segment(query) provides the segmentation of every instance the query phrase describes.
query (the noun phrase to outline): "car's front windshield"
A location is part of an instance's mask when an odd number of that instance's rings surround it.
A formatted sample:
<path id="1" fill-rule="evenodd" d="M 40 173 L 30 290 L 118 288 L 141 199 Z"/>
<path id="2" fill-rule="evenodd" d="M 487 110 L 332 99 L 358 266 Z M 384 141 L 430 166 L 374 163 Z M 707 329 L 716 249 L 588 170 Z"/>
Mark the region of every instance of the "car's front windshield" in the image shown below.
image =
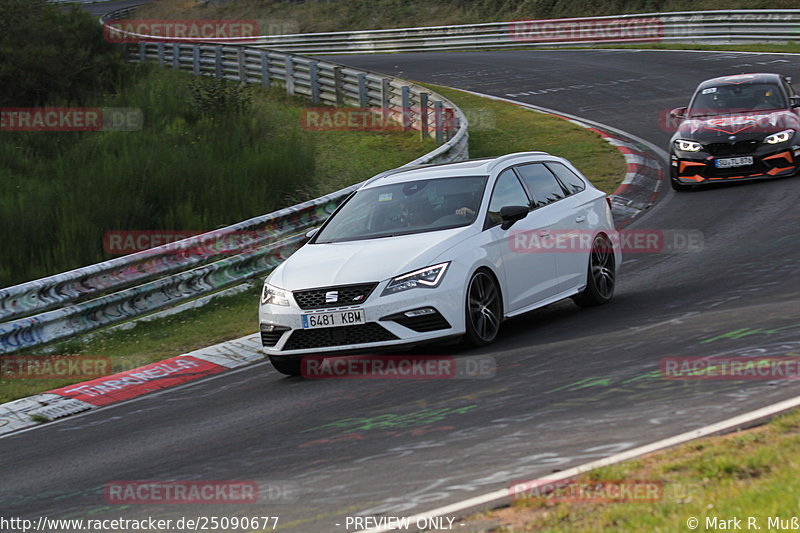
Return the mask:
<path id="1" fill-rule="evenodd" d="M 326 243 L 377 238 L 425 232 L 466 226 L 472 223 L 476 218 L 487 180 L 487 176 L 471 176 L 430 179 L 404 182 L 368 188 L 360 190 L 342 206 L 321 230 L 313 242 Z"/>
<path id="2" fill-rule="evenodd" d="M 785 109 L 789 106 L 779 86 L 773 83 L 750 83 L 737 85 L 725 85 L 703 88 L 696 93 L 689 112 L 689 117 L 716 116 L 726 114 L 747 112 L 757 110 Z"/>

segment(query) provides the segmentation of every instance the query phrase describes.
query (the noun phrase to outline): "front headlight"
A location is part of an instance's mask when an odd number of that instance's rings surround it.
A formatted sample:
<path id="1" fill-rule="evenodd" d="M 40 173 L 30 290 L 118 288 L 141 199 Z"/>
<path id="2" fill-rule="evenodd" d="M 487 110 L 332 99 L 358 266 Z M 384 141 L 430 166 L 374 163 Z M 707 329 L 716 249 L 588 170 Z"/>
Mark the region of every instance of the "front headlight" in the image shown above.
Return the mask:
<path id="1" fill-rule="evenodd" d="M 445 262 L 404 274 L 396 277 L 392 279 L 382 293 L 382 296 L 396 293 L 415 288 L 435 288 L 440 284 L 449 265 L 449 262 Z"/>
<path id="2" fill-rule="evenodd" d="M 697 142 L 689 140 L 683 140 L 679 139 L 674 142 L 676 146 L 680 151 L 693 152 L 697 152 L 702 150 L 702 145 Z"/>
<path id="3" fill-rule="evenodd" d="M 262 305 L 269 304 L 284 306 L 289 306 L 289 292 L 269 284 L 265 282 L 263 288 L 261 302 Z"/>
<path id="4" fill-rule="evenodd" d="M 791 139 L 791 137 L 795 134 L 795 130 L 791 129 L 788 129 L 783 131 L 776 133 L 770 135 L 765 138 L 764 142 L 768 144 L 777 144 L 785 142 Z"/>

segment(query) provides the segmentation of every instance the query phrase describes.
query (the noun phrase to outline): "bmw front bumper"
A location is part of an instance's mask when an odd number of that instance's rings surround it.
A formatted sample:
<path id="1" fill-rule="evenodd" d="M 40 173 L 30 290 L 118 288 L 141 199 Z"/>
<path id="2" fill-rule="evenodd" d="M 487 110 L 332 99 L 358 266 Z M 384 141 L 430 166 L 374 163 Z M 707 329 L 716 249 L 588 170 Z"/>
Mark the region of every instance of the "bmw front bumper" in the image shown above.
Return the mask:
<path id="1" fill-rule="evenodd" d="M 789 176 L 796 173 L 800 159 L 800 146 L 788 146 L 778 147 L 766 145 L 762 145 L 753 150 L 738 150 L 734 149 L 729 153 L 712 155 L 709 151 L 691 152 L 685 152 L 675 149 L 671 152 L 671 178 L 678 183 L 686 185 L 731 181 L 746 181 L 758 179 Z M 716 160 L 723 159 L 748 158 L 752 156 L 752 164 L 719 169 L 715 163 Z"/>

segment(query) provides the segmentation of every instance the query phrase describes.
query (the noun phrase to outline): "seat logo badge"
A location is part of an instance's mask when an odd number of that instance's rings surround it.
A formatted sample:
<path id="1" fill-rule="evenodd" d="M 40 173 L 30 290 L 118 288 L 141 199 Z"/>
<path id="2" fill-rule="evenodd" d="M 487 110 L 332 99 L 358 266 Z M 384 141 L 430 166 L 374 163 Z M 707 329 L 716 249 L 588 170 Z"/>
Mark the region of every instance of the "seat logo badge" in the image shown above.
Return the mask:
<path id="1" fill-rule="evenodd" d="M 325 302 L 328 303 L 334 303 L 338 301 L 338 291 L 330 291 L 325 293 Z"/>

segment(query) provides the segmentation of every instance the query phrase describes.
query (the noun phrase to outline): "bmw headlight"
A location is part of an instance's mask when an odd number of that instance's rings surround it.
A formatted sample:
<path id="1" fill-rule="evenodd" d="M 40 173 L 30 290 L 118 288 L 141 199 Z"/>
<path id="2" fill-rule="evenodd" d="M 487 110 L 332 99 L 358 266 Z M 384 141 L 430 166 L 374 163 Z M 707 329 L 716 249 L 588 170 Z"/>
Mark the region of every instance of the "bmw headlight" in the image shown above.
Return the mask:
<path id="1" fill-rule="evenodd" d="M 694 141 L 678 139 L 675 142 L 676 147 L 681 151 L 692 152 L 697 152 L 703 149 L 700 143 Z"/>
<path id="2" fill-rule="evenodd" d="M 449 261 L 420 269 L 393 278 L 382 292 L 382 296 L 396 293 L 415 288 L 435 288 L 440 284 L 449 265 Z"/>
<path id="3" fill-rule="evenodd" d="M 289 306 L 289 291 L 284 290 L 269 284 L 265 282 L 263 287 L 261 301 L 262 305 L 270 304 L 282 306 Z"/>
<path id="4" fill-rule="evenodd" d="M 770 135 L 765 138 L 764 142 L 768 144 L 777 144 L 785 142 L 791 139 L 794 134 L 795 134 L 795 130 L 791 129 L 788 129 L 783 131 L 776 133 Z"/>

